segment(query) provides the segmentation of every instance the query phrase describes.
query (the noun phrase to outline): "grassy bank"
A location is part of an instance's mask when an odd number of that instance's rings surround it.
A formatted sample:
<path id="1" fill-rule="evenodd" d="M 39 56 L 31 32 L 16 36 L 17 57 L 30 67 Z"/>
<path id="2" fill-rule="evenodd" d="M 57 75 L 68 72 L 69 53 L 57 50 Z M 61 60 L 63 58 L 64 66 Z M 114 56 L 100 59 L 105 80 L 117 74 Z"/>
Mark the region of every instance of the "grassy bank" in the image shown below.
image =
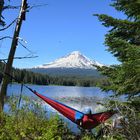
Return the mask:
<path id="1" fill-rule="evenodd" d="M 8 110 L 4 110 L 6 112 L 1 114 L 0 127 L 0 140 L 49 140 L 66 140 L 85 139 L 93 139 L 93 136 L 85 134 L 76 134 L 71 131 L 68 127 L 66 123 L 57 115 L 52 116 L 48 118 L 46 114 L 48 113 L 46 111 L 42 109 L 42 107 L 35 102 L 26 97 L 23 97 L 21 102 L 21 99 L 19 103 L 19 98 L 15 97 L 10 97 L 7 102 Z"/>
<path id="2" fill-rule="evenodd" d="M 76 133 L 72 132 L 70 128 L 66 122 L 57 115 L 51 115 L 53 116 L 46 115 L 50 113 L 43 109 L 39 103 L 34 101 L 33 99 L 29 99 L 28 97 L 22 97 L 22 100 L 18 97 L 11 97 L 7 99 L 4 113 L 0 114 L 0 140 L 94 140 L 98 138 L 95 138 L 99 133 L 102 126 L 96 127 L 93 131 L 93 133 L 90 133 L 80 128 L 81 132 L 80 133 Z M 117 135 L 121 132 L 119 132 L 115 130 L 111 131 L 110 126 L 108 128 L 107 125 L 105 129 L 104 127 L 105 133 L 104 134 L 102 133 L 98 139 L 98 140 L 125 140 L 125 136 L 124 138 L 123 135 Z M 108 125 L 110 122 L 109 120 Z"/>

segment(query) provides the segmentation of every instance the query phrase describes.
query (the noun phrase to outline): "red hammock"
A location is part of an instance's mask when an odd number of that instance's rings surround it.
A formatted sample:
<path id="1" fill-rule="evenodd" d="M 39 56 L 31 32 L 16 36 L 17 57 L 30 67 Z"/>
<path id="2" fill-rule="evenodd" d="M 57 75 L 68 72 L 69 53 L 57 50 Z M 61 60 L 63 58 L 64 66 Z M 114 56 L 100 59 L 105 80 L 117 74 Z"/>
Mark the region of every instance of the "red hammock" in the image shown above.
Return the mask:
<path id="1" fill-rule="evenodd" d="M 51 106 L 66 117 L 67 118 L 81 127 L 85 129 L 92 129 L 101 123 L 103 123 L 104 122 L 114 114 L 116 114 L 112 111 L 102 112 L 101 113 L 93 114 L 85 114 L 75 109 L 61 103 L 48 97 L 42 95 L 37 92 L 32 90 L 31 88 L 27 87 L 27 88 L 40 98 L 42 99 Z"/>

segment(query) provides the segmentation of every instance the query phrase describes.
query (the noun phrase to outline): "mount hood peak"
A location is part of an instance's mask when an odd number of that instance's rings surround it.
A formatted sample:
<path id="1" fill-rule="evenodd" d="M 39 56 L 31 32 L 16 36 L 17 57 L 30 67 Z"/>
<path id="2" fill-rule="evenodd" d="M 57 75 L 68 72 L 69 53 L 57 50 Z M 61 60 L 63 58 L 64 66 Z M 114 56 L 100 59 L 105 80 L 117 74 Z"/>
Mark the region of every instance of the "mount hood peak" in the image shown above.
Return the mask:
<path id="1" fill-rule="evenodd" d="M 65 56 L 55 60 L 56 61 L 50 62 L 52 63 L 48 63 L 35 67 L 36 68 L 45 68 L 43 69 L 52 68 L 74 68 L 89 69 L 97 69 L 92 65 L 103 66 L 103 64 L 101 64 L 98 62 L 94 60 L 90 60 L 90 59 L 83 55 L 78 51 L 74 51 L 69 54 Z"/>

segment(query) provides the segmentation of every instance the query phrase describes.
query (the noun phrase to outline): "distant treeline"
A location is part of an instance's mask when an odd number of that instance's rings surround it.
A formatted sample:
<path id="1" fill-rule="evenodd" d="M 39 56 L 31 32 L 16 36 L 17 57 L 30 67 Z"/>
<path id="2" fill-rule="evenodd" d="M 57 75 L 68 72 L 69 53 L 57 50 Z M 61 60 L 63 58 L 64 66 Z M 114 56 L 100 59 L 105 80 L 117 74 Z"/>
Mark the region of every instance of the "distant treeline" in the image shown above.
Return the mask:
<path id="1" fill-rule="evenodd" d="M 98 78 L 90 77 L 92 78 L 86 77 L 51 77 L 50 84 L 54 85 L 58 85 L 73 86 L 81 86 L 85 87 L 98 86 L 100 83 L 100 85 L 104 85 L 109 84 L 106 78 Z"/>
<path id="2" fill-rule="evenodd" d="M 50 81 L 50 77 L 48 75 L 36 73 L 29 71 L 28 71 L 25 69 L 23 69 L 13 68 L 12 72 L 12 76 L 19 81 L 26 83 L 33 84 L 43 85 L 47 85 L 50 83 L 49 79 Z M 2 77 L 4 69 L 4 65 L 1 61 L 0 64 L 0 76 L 2 80 Z M 18 82 L 13 79 L 11 79 L 11 82 Z"/>
<path id="3" fill-rule="evenodd" d="M 13 68 L 12 75 L 14 77 L 19 81 L 26 83 L 32 84 L 45 85 L 56 85 L 73 86 L 82 86 L 86 87 L 95 86 L 100 85 L 98 84 L 105 85 L 109 83 L 107 82 L 106 78 L 98 78 L 90 77 L 92 78 L 88 77 L 75 77 L 77 76 L 71 77 L 61 76 L 57 77 L 53 76 L 54 77 L 49 76 L 46 74 L 35 73 L 30 71 L 28 71 L 25 69 L 23 69 Z M 0 76 L 2 79 L 2 73 L 4 69 L 4 64 L 2 63 L 0 63 Z M 11 79 L 11 82 L 18 82 L 13 79 Z"/>

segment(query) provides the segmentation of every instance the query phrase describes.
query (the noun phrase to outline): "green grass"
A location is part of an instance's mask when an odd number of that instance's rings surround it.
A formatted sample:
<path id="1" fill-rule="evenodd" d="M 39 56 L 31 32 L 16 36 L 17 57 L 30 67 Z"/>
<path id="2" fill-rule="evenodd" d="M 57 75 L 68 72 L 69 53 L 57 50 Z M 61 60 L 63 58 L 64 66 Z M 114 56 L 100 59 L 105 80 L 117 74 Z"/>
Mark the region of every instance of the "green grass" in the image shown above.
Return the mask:
<path id="1" fill-rule="evenodd" d="M 70 130 L 65 122 L 57 115 L 52 115 L 51 117 L 47 117 L 47 112 L 36 102 L 26 97 L 22 97 L 22 104 L 19 109 L 19 106 L 18 108 L 19 102 L 19 98 L 15 97 L 11 97 L 7 100 L 6 104 L 10 107 L 9 108 L 8 112 L 4 112 L 0 114 L 0 140 L 74 140 L 78 139 L 89 140 L 90 135 L 88 137 L 83 134 L 78 134 L 78 135 L 74 133 Z"/>
<path id="2" fill-rule="evenodd" d="M 68 124 L 61 119 L 58 115 L 54 115 L 47 117 L 48 116 L 46 110 L 43 109 L 39 103 L 27 97 L 22 97 L 22 99 L 20 102 L 20 107 L 18 107 L 19 105 L 19 98 L 17 97 L 11 97 L 7 99 L 6 103 L 9 107 L 8 113 L 7 111 L 6 111 L 0 114 L 0 140 L 95 140 L 94 134 L 95 136 L 99 130 L 100 130 L 101 126 L 95 128 L 93 133 L 89 133 L 81 129 L 81 132 L 77 134 L 77 133 L 72 132 L 68 126 Z M 122 139 L 117 136 L 116 139 L 113 135 L 113 139 L 111 137 L 111 135 L 110 135 L 106 137 L 101 137 L 97 140 L 122 140 Z"/>

